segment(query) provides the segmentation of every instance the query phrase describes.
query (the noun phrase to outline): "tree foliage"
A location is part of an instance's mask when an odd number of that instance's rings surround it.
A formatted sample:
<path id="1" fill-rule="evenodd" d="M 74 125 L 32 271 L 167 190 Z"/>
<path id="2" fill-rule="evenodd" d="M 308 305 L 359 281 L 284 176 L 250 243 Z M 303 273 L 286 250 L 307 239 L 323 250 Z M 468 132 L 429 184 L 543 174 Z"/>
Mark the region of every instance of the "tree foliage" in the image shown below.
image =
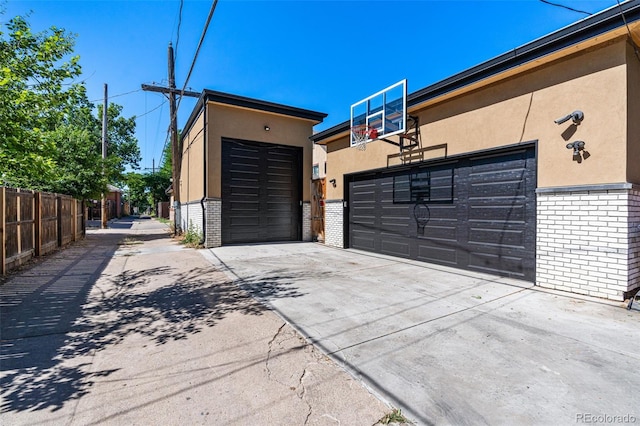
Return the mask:
<path id="1" fill-rule="evenodd" d="M 171 164 L 171 152 L 170 145 L 164 149 L 163 161 L 158 169 L 149 173 L 143 173 L 131 172 L 126 175 L 125 181 L 127 189 L 127 199 L 132 207 L 137 207 L 141 212 L 149 208 L 155 211 L 156 203 L 169 200 L 169 196 L 165 190 L 170 186 L 172 173 Z"/>
<path id="2" fill-rule="evenodd" d="M 124 172 L 127 167 L 137 168 L 141 156 L 135 135 L 135 117 L 127 118 L 121 117 L 122 107 L 112 103 L 108 108 L 108 157 L 103 161 L 101 145 L 102 107 L 96 108 L 88 101 L 84 84 L 73 81 L 82 74 L 78 56 L 72 56 L 76 36 L 56 27 L 35 34 L 24 17 L 18 16 L 0 25 L 0 185 L 4 185 L 69 194 L 79 198 L 95 198 L 106 189 L 107 183 L 119 184 L 124 181 Z"/>

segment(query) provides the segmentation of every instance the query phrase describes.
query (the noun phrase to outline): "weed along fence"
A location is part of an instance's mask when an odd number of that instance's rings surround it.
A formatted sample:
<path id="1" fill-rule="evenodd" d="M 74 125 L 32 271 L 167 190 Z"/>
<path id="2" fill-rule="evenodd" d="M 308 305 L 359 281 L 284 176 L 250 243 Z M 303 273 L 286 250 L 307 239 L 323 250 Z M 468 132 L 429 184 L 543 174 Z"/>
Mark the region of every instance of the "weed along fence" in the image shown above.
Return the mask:
<path id="1" fill-rule="evenodd" d="M 1 251 L 0 267 L 3 275 L 11 269 L 15 268 L 35 256 L 41 256 L 79 239 L 83 238 L 85 234 L 84 203 L 69 196 L 28 190 L 0 187 L 0 229 Z"/>

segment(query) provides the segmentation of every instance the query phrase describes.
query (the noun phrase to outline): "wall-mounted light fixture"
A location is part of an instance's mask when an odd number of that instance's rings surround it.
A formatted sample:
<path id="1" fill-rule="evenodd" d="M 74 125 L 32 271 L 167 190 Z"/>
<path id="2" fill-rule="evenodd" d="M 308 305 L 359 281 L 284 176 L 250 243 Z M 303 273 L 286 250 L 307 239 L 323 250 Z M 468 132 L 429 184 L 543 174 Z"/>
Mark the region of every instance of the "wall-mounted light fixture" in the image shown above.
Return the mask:
<path id="1" fill-rule="evenodd" d="M 574 141 L 576 142 L 568 143 L 566 146 L 567 149 L 573 149 L 573 160 L 579 162 L 581 162 L 584 156 L 585 160 L 589 156 L 588 152 L 584 150 L 585 145 L 585 141 Z M 580 152 L 584 151 L 584 155 Z"/>
<path id="2" fill-rule="evenodd" d="M 573 124 L 577 125 L 581 123 L 581 122 L 584 118 L 584 114 L 581 110 L 577 110 L 563 117 L 553 121 L 559 125 L 569 120 L 570 119 L 572 120 Z"/>
<path id="3" fill-rule="evenodd" d="M 268 125 L 264 125 L 264 130 L 266 131 L 270 131 L 270 126 Z"/>
<path id="4" fill-rule="evenodd" d="M 335 189 L 336 186 L 336 179 L 332 179 L 329 181 Z"/>

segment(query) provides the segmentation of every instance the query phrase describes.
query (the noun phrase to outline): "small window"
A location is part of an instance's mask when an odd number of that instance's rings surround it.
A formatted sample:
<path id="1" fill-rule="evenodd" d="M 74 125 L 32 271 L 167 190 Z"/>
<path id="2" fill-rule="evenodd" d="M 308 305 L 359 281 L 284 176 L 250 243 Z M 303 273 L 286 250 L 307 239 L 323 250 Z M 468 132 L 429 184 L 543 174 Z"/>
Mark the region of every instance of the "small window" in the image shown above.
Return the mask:
<path id="1" fill-rule="evenodd" d="M 312 170 L 312 174 L 314 179 L 320 178 L 319 177 L 319 164 L 314 164 Z"/>
<path id="2" fill-rule="evenodd" d="M 448 204 L 453 202 L 454 164 L 445 165 L 426 167 L 419 167 L 415 168 L 409 172 L 402 172 L 393 176 L 393 203 L 425 203 Z"/>

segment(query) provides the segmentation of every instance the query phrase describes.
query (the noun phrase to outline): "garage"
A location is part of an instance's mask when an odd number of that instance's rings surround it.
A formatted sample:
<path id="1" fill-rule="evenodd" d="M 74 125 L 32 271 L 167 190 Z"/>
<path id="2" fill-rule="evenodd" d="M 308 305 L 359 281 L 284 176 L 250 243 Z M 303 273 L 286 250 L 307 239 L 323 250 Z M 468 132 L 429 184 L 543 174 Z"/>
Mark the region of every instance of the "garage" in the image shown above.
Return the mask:
<path id="1" fill-rule="evenodd" d="M 223 138 L 222 143 L 222 226 L 222 244 L 292 241 L 301 240 L 301 213 L 302 149 L 298 147 Z"/>
<path id="2" fill-rule="evenodd" d="M 482 272 L 514 277 L 531 281 L 535 281 L 536 183 L 536 167 L 535 146 L 454 158 L 413 166 L 360 173 L 346 176 L 348 221 L 345 225 L 346 245 L 352 248 Z"/>

